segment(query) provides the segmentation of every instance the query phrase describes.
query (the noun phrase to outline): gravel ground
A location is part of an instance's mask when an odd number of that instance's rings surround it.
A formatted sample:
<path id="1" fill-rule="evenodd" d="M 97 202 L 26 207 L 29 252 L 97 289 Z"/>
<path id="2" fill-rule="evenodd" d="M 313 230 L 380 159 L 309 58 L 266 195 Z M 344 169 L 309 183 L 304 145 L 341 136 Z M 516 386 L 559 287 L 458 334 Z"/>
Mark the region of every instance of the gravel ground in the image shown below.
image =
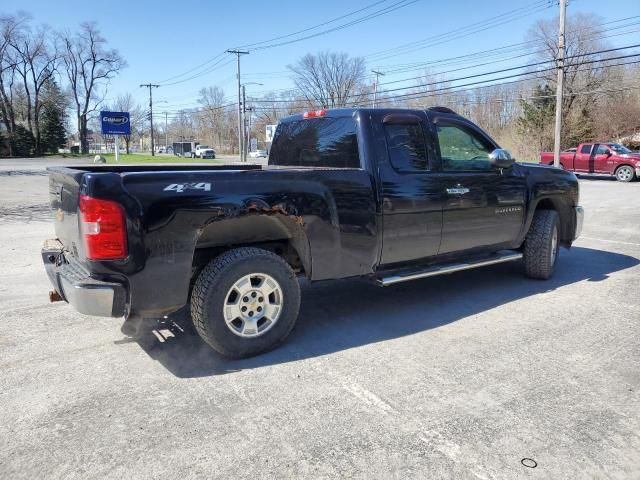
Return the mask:
<path id="1" fill-rule="evenodd" d="M 304 285 L 300 321 L 286 344 L 276 351 L 249 360 L 231 361 L 219 357 L 192 333 L 184 315 L 177 315 L 149 331 L 139 343 L 122 336 L 119 320 L 82 316 L 63 303 L 48 304 L 49 286 L 38 252 L 42 240 L 53 236 L 43 166 L 58 161 L 0 161 L 0 416 L 0 478 L 333 478 L 479 478 L 483 479 L 640 478 L 640 210 L 638 206 L 640 183 L 624 184 L 598 179 L 581 179 L 582 203 L 587 210 L 583 234 L 571 251 L 562 250 L 556 277 L 544 283 L 523 278 L 519 264 L 505 264 L 381 289 L 356 280 Z"/>

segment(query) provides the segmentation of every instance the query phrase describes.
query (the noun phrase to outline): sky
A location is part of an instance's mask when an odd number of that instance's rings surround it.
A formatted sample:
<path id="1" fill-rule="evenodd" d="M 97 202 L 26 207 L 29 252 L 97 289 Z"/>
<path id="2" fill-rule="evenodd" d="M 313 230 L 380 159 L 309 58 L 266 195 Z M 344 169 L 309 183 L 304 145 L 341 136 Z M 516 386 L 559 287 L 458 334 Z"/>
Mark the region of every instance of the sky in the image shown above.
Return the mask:
<path id="1" fill-rule="evenodd" d="M 142 83 L 161 83 L 161 87 L 154 90 L 154 112 L 174 114 L 182 108 L 195 108 L 198 91 L 203 87 L 218 85 L 232 103 L 237 95 L 235 58 L 223 52 L 227 49 L 282 37 L 356 11 L 361 11 L 325 26 L 256 46 L 271 45 L 326 30 L 370 14 L 373 18 L 333 32 L 290 44 L 260 50 L 248 46 L 251 53 L 241 57 L 242 82 L 256 82 L 264 85 L 246 85 L 248 95 L 263 95 L 275 90 L 293 87 L 287 67 L 306 54 L 329 50 L 365 57 L 367 68 L 391 71 L 401 65 L 443 59 L 504 46 L 524 41 L 528 30 L 537 20 L 555 18 L 559 12 L 556 2 L 541 0 L 493 0 L 484 2 L 465 0 L 434 1 L 430 0 L 270 1 L 247 0 L 234 2 L 182 0 L 178 2 L 148 1 L 25 0 L 19 8 L 30 13 L 36 24 L 45 24 L 55 30 L 74 30 L 82 21 L 96 21 L 109 46 L 118 50 L 129 65 L 109 84 L 108 99 L 113 99 L 119 94 L 131 92 L 141 104 L 147 104 L 148 92 L 138 86 Z M 599 14 L 604 22 L 640 15 L 640 0 L 569 0 L 568 17 L 579 12 Z M 640 43 L 640 25 L 618 30 L 625 33 L 606 40 L 615 47 Z M 469 74 L 526 63 L 526 59 L 518 58 L 491 66 L 465 70 L 459 74 Z M 421 70 L 387 73 L 381 80 L 381 84 L 419 75 Z M 462 38 L 446 37 L 447 32 L 473 25 L 477 26 L 458 33 Z M 497 25 L 476 33 L 464 34 L 479 29 L 495 16 Z M 0 7 L 0 13 L 12 13 L 5 5 Z M 431 72 L 437 72 L 451 67 L 431 68 Z M 407 44 L 411 45 L 404 49 L 396 48 Z M 389 13 L 377 15 L 383 9 Z"/>

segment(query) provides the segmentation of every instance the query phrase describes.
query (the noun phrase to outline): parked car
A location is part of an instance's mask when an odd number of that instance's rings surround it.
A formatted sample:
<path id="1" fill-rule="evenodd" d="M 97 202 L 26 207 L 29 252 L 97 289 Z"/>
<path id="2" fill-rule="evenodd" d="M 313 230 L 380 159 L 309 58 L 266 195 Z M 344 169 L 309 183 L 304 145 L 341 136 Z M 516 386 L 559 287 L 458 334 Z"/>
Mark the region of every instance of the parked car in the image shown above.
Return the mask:
<path id="1" fill-rule="evenodd" d="M 574 173 L 535 164 L 519 164 L 480 128 L 446 108 L 425 110 L 375 109 L 320 110 L 286 117 L 277 127 L 267 166 L 253 165 L 166 166 L 140 165 L 49 167 L 49 189 L 57 239 L 46 241 L 41 255 L 54 288 L 50 298 L 66 300 L 83 314 L 126 318 L 122 331 L 137 336 L 142 319 L 159 318 L 189 305 L 195 329 L 212 348 L 229 357 L 246 357 L 274 348 L 290 334 L 298 316 L 301 295 L 297 276 L 314 281 L 355 277 L 367 279 L 382 286 L 509 261 L 521 260 L 527 277 L 548 280 L 556 269 L 560 246 L 569 248 L 582 230 L 583 210 L 578 204 L 579 186 Z"/>
<path id="2" fill-rule="evenodd" d="M 614 175 L 618 181 L 629 182 L 640 176 L 640 154 L 633 152 L 621 144 L 608 142 L 581 143 L 577 148 L 560 154 L 560 168 L 570 171 L 583 174 L 599 174 Z M 550 165 L 554 165 L 554 156 L 552 152 L 541 152 L 540 157 L 540 163 Z"/>
<path id="3" fill-rule="evenodd" d="M 267 158 L 267 151 L 265 150 L 257 150 L 249 152 L 249 157 L 252 158 Z"/>
<path id="4" fill-rule="evenodd" d="M 195 157 L 204 158 L 208 158 L 215 159 L 215 150 L 207 145 L 197 145 L 194 152 Z"/>

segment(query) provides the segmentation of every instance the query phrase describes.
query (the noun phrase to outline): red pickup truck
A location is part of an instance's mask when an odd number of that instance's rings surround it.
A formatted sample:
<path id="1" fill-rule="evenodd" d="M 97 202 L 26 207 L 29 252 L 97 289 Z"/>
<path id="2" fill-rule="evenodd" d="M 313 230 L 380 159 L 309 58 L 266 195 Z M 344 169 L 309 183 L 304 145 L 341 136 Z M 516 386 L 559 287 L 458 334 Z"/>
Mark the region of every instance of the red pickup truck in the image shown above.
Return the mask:
<path id="1" fill-rule="evenodd" d="M 570 149 L 560 153 L 560 167 L 566 170 L 578 173 L 601 174 L 614 175 L 619 182 L 629 182 L 640 177 L 640 153 L 635 153 L 620 144 L 607 142 L 581 143 L 576 149 Z M 540 152 L 540 164 L 553 165 L 554 161 L 554 156 L 552 152 Z"/>

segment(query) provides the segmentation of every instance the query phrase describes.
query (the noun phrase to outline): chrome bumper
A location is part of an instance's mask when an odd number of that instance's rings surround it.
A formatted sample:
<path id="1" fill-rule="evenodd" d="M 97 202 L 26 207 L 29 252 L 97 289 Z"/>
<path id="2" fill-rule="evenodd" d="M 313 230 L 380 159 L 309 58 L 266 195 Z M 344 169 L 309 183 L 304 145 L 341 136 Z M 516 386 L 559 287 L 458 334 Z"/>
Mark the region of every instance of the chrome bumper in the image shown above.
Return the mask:
<path id="1" fill-rule="evenodd" d="M 575 231 L 573 240 L 577 239 L 581 233 L 583 225 L 584 219 L 584 211 L 583 207 L 579 206 L 575 206 L 577 207 L 574 207 L 575 217 Z"/>
<path id="2" fill-rule="evenodd" d="M 126 292 L 124 285 L 118 283 L 101 281 L 91 278 L 88 273 L 78 264 L 68 262 L 64 255 L 61 243 L 57 240 L 47 240 L 43 246 L 41 253 L 47 274 L 53 286 L 62 299 L 73 306 L 78 312 L 88 315 L 108 317 L 121 317 L 125 314 Z"/>

